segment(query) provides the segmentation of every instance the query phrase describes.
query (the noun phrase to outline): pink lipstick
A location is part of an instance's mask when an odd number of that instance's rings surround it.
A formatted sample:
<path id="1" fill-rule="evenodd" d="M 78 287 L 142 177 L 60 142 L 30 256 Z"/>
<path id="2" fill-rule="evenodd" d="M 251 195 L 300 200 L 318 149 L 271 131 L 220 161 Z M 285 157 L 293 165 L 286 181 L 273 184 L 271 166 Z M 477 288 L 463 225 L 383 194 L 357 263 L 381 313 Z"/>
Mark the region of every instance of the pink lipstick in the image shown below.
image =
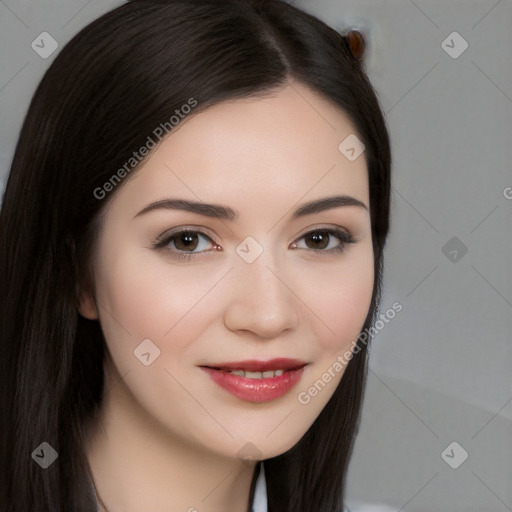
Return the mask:
<path id="1" fill-rule="evenodd" d="M 243 400 L 251 402 L 265 402 L 273 400 L 285 395 L 298 383 L 302 376 L 303 370 L 307 363 L 299 360 L 286 358 L 279 358 L 266 361 L 259 361 L 255 360 L 221 363 L 201 367 L 217 384 L 235 396 Z"/>

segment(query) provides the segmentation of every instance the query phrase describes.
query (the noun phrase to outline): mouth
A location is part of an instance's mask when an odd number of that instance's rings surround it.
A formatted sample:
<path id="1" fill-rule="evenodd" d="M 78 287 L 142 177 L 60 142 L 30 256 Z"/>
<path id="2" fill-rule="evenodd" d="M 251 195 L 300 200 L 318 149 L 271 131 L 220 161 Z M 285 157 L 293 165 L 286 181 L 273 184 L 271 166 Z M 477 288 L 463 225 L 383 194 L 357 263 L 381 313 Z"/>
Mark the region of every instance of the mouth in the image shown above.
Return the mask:
<path id="1" fill-rule="evenodd" d="M 258 361 L 254 360 L 223 363 L 199 366 L 200 368 L 210 376 L 214 382 L 236 397 L 249 402 L 264 402 L 276 399 L 288 393 L 297 383 L 301 379 L 304 368 L 308 363 L 296 359 L 281 358 L 265 361 Z"/>
<path id="2" fill-rule="evenodd" d="M 229 362 L 202 366 L 204 367 L 227 372 L 243 377 L 256 379 L 259 378 L 271 378 L 276 376 L 280 376 L 286 372 L 301 369 L 308 363 L 296 359 L 282 358 L 277 358 L 272 360 L 264 361 L 250 360 L 234 362 Z"/>

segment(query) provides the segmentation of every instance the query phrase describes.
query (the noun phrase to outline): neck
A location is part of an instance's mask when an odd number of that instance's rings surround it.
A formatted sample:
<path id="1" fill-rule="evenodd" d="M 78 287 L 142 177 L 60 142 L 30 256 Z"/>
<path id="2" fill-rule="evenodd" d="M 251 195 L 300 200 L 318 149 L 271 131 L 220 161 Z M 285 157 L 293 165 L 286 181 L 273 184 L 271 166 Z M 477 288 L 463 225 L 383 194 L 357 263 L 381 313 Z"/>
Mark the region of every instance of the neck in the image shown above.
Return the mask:
<path id="1" fill-rule="evenodd" d="M 105 512 L 157 512 L 181 510 L 185 512 L 216 512 L 229 510 L 233 512 L 248 512 L 250 492 L 256 463 L 248 464 L 232 458 L 220 455 L 205 448 L 190 443 L 165 429 L 138 406 L 121 377 L 118 385 L 112 385 L 106 373 L 105 389 L 110 390 L 105 396 L 102 406 L 99 423 L 91 434 L 87 451 L 87 457 L 99 503 L 105 508 Z"/>

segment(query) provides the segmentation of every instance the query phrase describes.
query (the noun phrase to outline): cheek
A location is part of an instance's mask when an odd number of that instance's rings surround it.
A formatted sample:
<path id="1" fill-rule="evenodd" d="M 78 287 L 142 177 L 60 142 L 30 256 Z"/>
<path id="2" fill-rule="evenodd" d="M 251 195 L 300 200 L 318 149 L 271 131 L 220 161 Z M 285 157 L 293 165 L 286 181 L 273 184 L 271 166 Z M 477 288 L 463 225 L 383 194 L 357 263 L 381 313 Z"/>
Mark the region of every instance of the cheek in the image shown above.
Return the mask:
<path id="1" fill-rule="evenodd" d="M 373 285 L 373 273 L 370 275 L 352 275 L 337 286 L 333 286 L 330 294 L 326 295 L 320 306 L 326 313 L 327 322 L 331 329 L 329 332 L 332 336 L 323 337 L 319 338 L 327 344 L 326 348 L 331 348 L 338 349 L 347 345 L 358 336 L 368 313 L 372 295 Z"/>
<path id="2" fill-rule="evenodd" d="M 179 269 L 171 264 L 163 264 L 161 258 L 146 255 L 135 252 L 130 256 L 128 250 L 124 256 L 116 258 L 116 264 L 102 273 L 98 280 L 101 284 L 98 297 L 100 303 L 104 302 L 109 313 L 103 312 L 108 323 L 115 319 L 115 330 L 122 328 L 130 333 L 134 341 L 148 338 L 162 341 L 168 339 L 185 324 L 190 325 L 190 317 L 199 304 L 208 302 L 207 296 L 215 277 L 198 268 Z"/>
<path id="3" fill-rule="evenodd" d="M 307 302 L 313 312 L 314 323 L 319 357 L 329 355 L 330 357 L 341 350 L 346 350 L 357 337 L 361 330 L 368 313 L 372 297 L 374 281 L 374 262 L 371 247 L 350 254 L 345 260 L 333 265 L 329 268 L 316 273 L 314 277 L 303 282 L 302 296 L 307 298 Z"/>
<path id="4" fill-rule="evenodd" d="M 304 419 L 312 423 L 326 405 L 338 386 L 351 359 L 356 342 L 368 313 L 372 297 L 374 281 L 374 268 L 373 251 L 359 251 L 357 255 L 341 264 L 328 273 L 317 277 L 316 284 L 323 285 L 322 290 L 317 286 L 311 296 L 315 314 L 315 349 L 313 353 L 314 364 L 306 370 L 303 382 L 297 392 L 297 400 L 301 405 Z"/>

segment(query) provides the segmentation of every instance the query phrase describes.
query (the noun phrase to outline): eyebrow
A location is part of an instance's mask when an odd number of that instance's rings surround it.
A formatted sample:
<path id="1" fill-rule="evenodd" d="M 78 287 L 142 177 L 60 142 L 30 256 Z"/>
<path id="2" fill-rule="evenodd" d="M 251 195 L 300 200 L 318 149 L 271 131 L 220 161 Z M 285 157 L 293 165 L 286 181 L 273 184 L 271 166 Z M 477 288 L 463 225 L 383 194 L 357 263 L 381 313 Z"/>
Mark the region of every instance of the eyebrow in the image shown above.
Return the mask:
<path id="1" fill-rule="evenodd" d="M 158 209 L 181 210 L 194 213 L 208 217 L 233 221 L 239 217 L 239 213 L 235 210 L 229 207 L 217 204 L 211 204 L 181 199 L 165 199 L 150 204 L 137 213 L 134 218 Z M 352 206 L 356 206 L 368 211 L 367 205 L 361 201 L 351 196 L 345 195 L 339 195 L 319 199 L 309 202 L 299 207 L 292 215 L 292 220 L 305 216 L 318 213 L 338 207 Z"/>

